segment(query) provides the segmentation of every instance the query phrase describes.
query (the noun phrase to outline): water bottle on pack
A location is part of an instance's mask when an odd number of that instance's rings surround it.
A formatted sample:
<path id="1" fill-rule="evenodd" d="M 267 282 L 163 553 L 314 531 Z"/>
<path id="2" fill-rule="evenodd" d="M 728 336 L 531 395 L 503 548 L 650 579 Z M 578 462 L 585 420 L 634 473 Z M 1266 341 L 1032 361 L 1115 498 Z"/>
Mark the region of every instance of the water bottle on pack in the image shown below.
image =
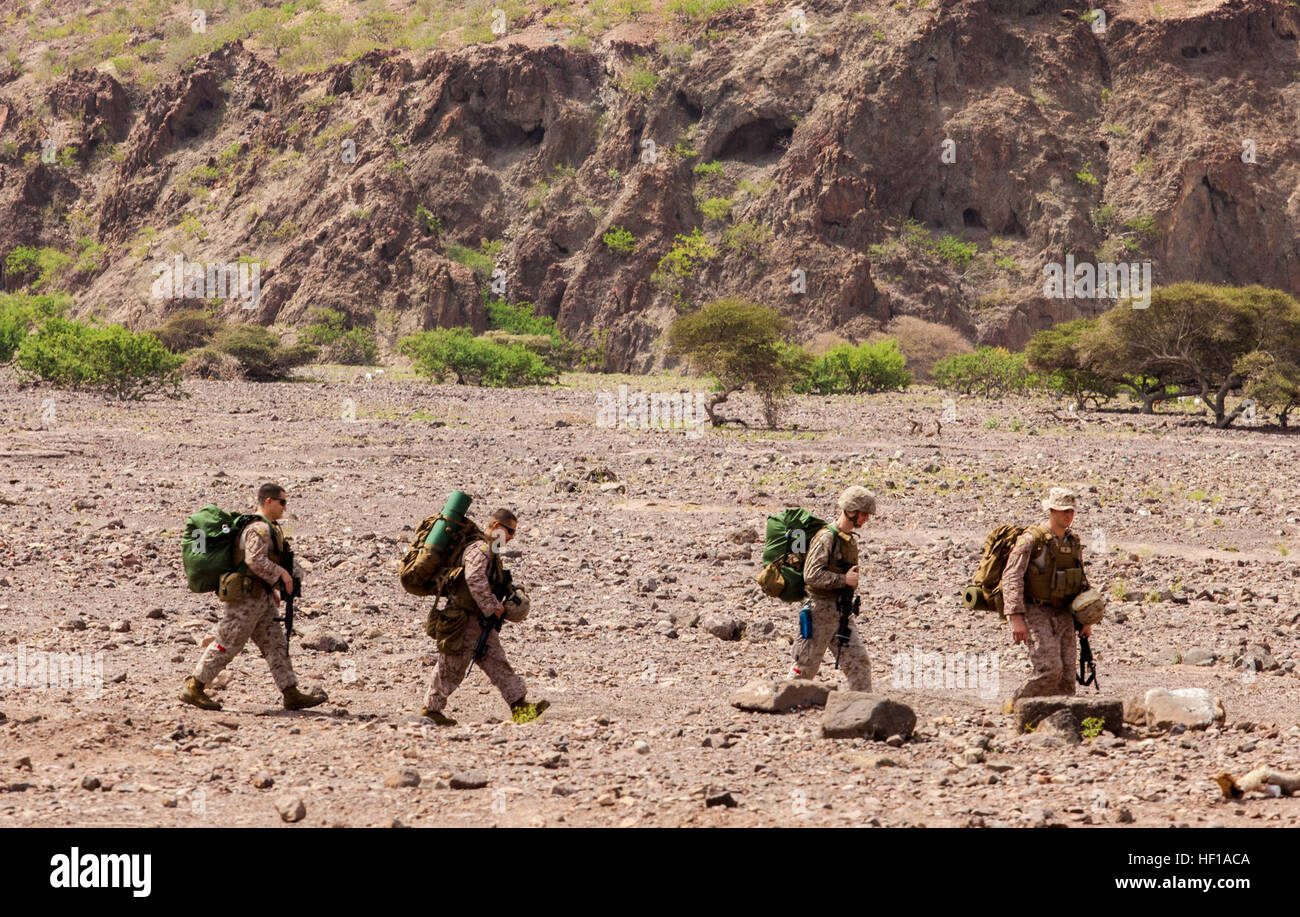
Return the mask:
<path id="1" fill-rule="evenodd" d="M 813 631 L 810 604 L 806 602 L 801 608 L 799 614 L 799 632 L 802 639 L 811 639 Z"/>

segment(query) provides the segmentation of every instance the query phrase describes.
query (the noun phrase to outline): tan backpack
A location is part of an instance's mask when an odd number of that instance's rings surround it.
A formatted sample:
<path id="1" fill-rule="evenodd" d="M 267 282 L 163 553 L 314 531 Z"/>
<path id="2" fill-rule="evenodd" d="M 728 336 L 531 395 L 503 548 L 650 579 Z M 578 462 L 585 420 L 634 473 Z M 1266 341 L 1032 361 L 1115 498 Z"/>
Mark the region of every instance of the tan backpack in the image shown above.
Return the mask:
<path id="1" fill-rule="evenodd" d="M 416 596 L 440 596 L 461 568 L 463 553 L 467 545 L 484 536 L 482 530 L 467 517 L 461 523 L 438 514 L 426 518 L 419 527 L 399 566 L 399 579 L 404 591 Z M 455 526 L 455 532 L 444 549 L 425 544 L 429 534 L 438 519 L 445 519 L 449 526 Z"/>

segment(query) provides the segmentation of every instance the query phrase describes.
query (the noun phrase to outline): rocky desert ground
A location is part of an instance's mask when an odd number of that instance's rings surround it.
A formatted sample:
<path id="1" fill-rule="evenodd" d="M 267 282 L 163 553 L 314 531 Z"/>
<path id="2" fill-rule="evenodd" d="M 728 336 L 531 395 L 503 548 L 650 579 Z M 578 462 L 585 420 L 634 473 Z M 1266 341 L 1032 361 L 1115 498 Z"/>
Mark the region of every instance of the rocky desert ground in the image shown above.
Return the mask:
<path id="1" fill-rule="evenodd" d="M 956 418 L 928 437 L 944 409 L 942 392 L 795 399 L 781 431 L 759 430 L 757 404 L 742 402 L 754 426 L 701 433 L 598 427 L 598 392 L 702 387 L 693 379 L 569 375 L 560 388 L 495 391 L 410 382 L 401 374 L 318 368 L 315 381 L 269 385 L 187 381 L 187 400 L 122 404 L 0 380 L 0 679 L 0 826 L 534 825 L 1298 826 L 1300 803 L 1294 797 L 1223 800 L 1214 774 L 1300 769 L 1300 683 L 1296 674 L 1300 576 L 1293 552 L 1300 523 L 1295 436 L 1263 429 L 1208 430 L 1194 414 L 1085 413 L 1077 421 L 1041 401 L 957 399 Z M 1091 580 L 1113 597 L 1092 641 L 1103 698 L 1124 701 L 1153 689 L 1205 688 L 1222 703 L 1225 720 L 1206 729 L 1129 724 L 1076 744 L 1044 729 L 1018 735 L 1001 704 L 1029 670 L 1027 657 L 992 616 L 967 612 L 958 600 L 987 531 L 1003 521 L 1032 522 L 1043 490 L 1061 481 L 1082 490 L 1076 527 L 1087 546 Z M 756 585 L 764 517 L 793 504 L 826 515 L 847 483 L 873 487 L 881 508 L 863 533 L 862 633 L 873 661 L 875 692 L 913 708 L 917 725 L 909 740 L 823 739 L 817 706 L 776 714 L 742 711 L 728 701 L 744 684 L 786 672 L 797 609 L 761 595 Z M 504 646 L 535 697 L 554 704 L 539 722 L 516 726 L 481 672 L 473 671 L 448 708 L 460 725 L 438 730 L 416 717 L 434 648 L 422 629 L 427 603 L 401 592 L 394 571 L 415 526 L 458 487 L 475 497 L 471 515 L 510 505 L 522 520 L 507 563 L 534 598 L 529 621 L 505 628 Z M 289 489 L 289 529 L 308 571 L 292 653 L 302 683 L 327 690 L 329 703 L 299 715 L 283 711 L 264 662 L 250 645 L 213 690 L 226 709 L 207 714 L 175 700 L 217 618 L 217 600 L 185 590 L 178 540 L 186 515 L 208 503 L 239 509 L 268 478 Z M 828 661 L 817 681 L 844 688 Z M 937 659 L 949 677 L 927 676 Z"/>

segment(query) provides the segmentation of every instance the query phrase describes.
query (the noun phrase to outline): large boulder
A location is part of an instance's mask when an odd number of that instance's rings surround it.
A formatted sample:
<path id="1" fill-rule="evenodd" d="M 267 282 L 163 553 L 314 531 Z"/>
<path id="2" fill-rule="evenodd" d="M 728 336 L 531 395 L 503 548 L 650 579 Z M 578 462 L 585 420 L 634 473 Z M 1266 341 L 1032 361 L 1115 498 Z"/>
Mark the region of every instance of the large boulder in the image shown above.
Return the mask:
<path id="1" fill-rule="evenodd" d="M 1124 714 L 1123 702 L 1118 699 L 1102 697 L 1080 697 L 1061 695 L 1062 696 L 1031 697 L 1018 699 L 1013 706 L 1014 721 L 1017 732 L 1023 732 L 1027 726 L 1036 726 L 1041 721 L 1060 710 L 1066 710 L 1081 724 L 1087 719 L 1102 719 L 1105 730 L 1116 734 L 1122 729 Z"/>
<path id="2" fill-rule="evenodd" d="M 1148 691 L 1143 700 L 1147 726 L 1166 729 L 1181 725 L 1189 729 L 1205 729 L 1211 725 L 1223 723 L 1226 715 L 1221 700 L 1205 688 L 1188 688 L 1174 689 L 1156 688 Z"/>
<path id="3" fill-rule="evenodd" d="M 827 686 L 806 680 L 787 680 L 757 679 L 747 684 L 732 695 L 729 704 L 742 710 L 771 713 L 779 713 L 803 706 L 825 706 L 830 690 Z"/>
<path id="4" fill-rule="evenodd" d="M 823 738 L 868 738 L 885 739 L 895 735 L 909 738 L 916 724 L 916 713 L 906 705 L 879 695 L 852 691 L 834 691 L 828 697 L 821 725 Z"/>

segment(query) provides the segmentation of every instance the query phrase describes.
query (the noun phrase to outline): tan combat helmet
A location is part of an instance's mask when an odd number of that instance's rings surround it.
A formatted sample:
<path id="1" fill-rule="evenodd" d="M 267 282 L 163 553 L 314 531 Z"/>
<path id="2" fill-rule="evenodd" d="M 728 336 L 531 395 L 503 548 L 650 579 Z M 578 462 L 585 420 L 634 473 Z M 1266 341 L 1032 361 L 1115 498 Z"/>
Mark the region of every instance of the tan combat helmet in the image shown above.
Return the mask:
<path id="1" fill-rule="evenodd" d="M 850 513 L 865 512 L 874 516 L 876 512 L 876 499 L 874 494 L 863 486 L 853 485 L 844 490 L 838 498 L 838 508 L 841 513 Z"/>
<path id="2" fill-rule="evenodd" d="M 1063 487 L 1053 487 L 1041 503 L 1044 510 L 1054 510 L 1063 511 L 1076 509 L 1077 496 L 1073 490 Z"/>
<path id="3" fill-rule="evenodd" d="M 1075 598 L 1071 605 L 1073 615 L 1080 625 L 1086 626 L 1097 623 L 1102 619 L 1106 606 L 1105 597 L 1094 589 L 1088 589 Z"/>

